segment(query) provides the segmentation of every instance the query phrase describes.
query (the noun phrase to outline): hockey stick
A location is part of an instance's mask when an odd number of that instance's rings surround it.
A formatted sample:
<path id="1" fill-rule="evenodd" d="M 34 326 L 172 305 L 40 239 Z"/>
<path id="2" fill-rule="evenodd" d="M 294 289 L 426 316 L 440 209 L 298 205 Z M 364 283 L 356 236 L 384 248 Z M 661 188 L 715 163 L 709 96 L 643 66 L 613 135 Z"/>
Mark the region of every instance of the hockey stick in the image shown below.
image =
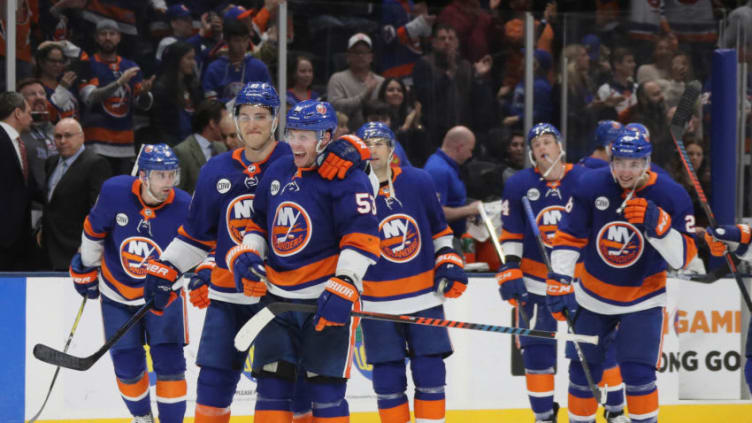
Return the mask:
<path id="1" fill-rule="evenodd" d="M 71 343 L 73 337 L 78 325 L 84 309 L 87 299 L 86 295 L 84 297 L 78 311 L 72 328 L 65 344 L 63 351 L 65 353 L 68 349 Z M 61 366 L 58 366 L 55 371 L 49 388 L 43 403 L 39 410 L 29 421 L 29 423 L 33 423 L 37 420 L 44 409 L 49 398 L 59 372 Z"/>
<path id="2" fill-rule="evenodd" d="M 701 92 L 701 86 L 699 82 L 695 80 L 687 84 L 684 93 L 680 99 L 675 113 L 670 125 L 670 132 L 684 168 L 697 194 L 699 201 L 711 227 L 717 227 L 717 222 L 713 212 L 709 205 L 707 198 L 690 161 L 683 142 L 681 138 L 683 134 L 685 124 L 691 117 L 695 103 Z M 734 276 L 743 299 L 748 309 L 752 312 L 752 301 L 730 253 L 727 250 L 725 257 L 730 271 Z"/>
<path id="3" fill-rule="evenodd" d="M 351 315 L 362 318 L 400 323 L 439 327 L 445 327 L 502 333 L 548 339 L 558 339 L 568 341 L 576 341 L 597 344 L 598 340 L 597 336 L 578 335 L 561 332 L 557 332 L 474 323 L 406 315 L 397 315 L 360 311 L 351 311 Z M 236 335 L 234 342 L 237 351 L 246 351 L 250 346 L 264 327 L 278 314 L 291 311 L 310 313 L 314 313 L 318 310 L 316 304 L 306 304 L 282 302 L 276 302 L 268 305 L 257 313 L 243 325 Z"/>
<path id="4" fill-rule="evenodd" d="M 497 238 L 495 230 L 492 223 L 485 210 L 483 203 L 482 202 L 477 205 L 479 214 L 490 237 L 495 250 L 502 264 L 506 264 L 506 259 L 500 244 Z M 530 326 L 530 321 L 525 311 L 522 306 L 521 302 L 518 297 L 517 302 L 519 305 L 517 308 L 526 325 Z"/>
<path id="5" fill-rule="evenodd" d="M 590 369 L 580 345 L 576 340 L 572 340 L 573 344 L 583 369 L 588 385 L 596 400 L 600 405 L 605 405 L 607 398 L 607 386 L 602 389 L 594 382 Z M 528 218 L 528 221 L 535 237 L 542 257 L 549 273 L 553 272 L 550 260 L 547 254 L 545 246 L 541 237 L 540 231 L 536 223 L 534 215 L 528 197 L 522 196 L 522 202 Z M 575 336 L 573 321 L 565 308 L 561 311 L 565 317 L 569 332 Z"/>
<path id="6" fill-rule="evenodd" d="M 117 331 L 111 338 L 107 340 L 103 346 L 93 354 L 87 357 L 77 357 L 54 349 L 48 346 L 41 344 L 34 345 L 33 353 L 36 358 L 44 362 L 55 365 L 76 370 L 83 371 L 88 369 L 118 341 L 128 330 L 145 316 L 154 306 L 153 300 L 146 303 L 121 327 Z"/>

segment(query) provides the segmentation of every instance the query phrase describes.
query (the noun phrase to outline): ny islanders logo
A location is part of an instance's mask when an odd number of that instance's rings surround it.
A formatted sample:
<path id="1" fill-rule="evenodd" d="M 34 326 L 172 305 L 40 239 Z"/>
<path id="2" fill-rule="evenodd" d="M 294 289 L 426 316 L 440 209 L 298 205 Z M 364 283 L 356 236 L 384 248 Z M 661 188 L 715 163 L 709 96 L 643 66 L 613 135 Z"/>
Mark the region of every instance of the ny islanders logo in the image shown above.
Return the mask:
<path id="1" fill-rule="evenodd" d="M 379 229 L 381 236 L 381 241 L 380 246 L 383 257 L 388 260 L 395 263 L 404 263 L 409 261 L 416 257 L 420 250 L 420 232 L 416 221 L 411 217 L 405 214 L 393 214 L 384 219 L 380 222 Z"/>
<path id="2" fill-rule="evenodd" d="M 254 194 L 245 194 L 237 197 L 228 203 L 226 214 L 226 225 L 229 236 L 234 242 L 238 244 L 242 243 L 246 228 L 251 221 L 253 213 L 253 204 Z"/>
<path id="3" fill-rule="evenodd" d="M 553 241 L 559 224 L 565 211 L 565 206 L 555 205 L 553 206 L 546 207 L 539 212 L 536 218 L 536 223 L 539 228 L 543 242 L 547 248 L 553 248 Z"/>
<path id="4" fill-rule="evenodd" d="M 151 258 L 157 258 L 161 255 L 162 251 L 154 241 L 145 237 L 136 236 L 127 238 L 121 243 L 120 250 L 121 265 L 125 272 L 132 278 L 141 279 L 145 278 L 146 274 L 146 262 Z"/>
<path id="5" fill-rule="evenodd" d="M 117 89 L 113 94 L 102 102 L 102 106 L 105 112 L 111 116 L 117 118 L 121 118 L 127 116 L 130 111 L 130 105 L 131 89 L 129 84 L 124 84 Z M 119 78 L 122 72 L 114 72 L 115 78 Z"/>
<path id="6" fill-rule="evenodd" d="M 618 268 L 623 268 L 628 267 L 637 262 L 643 253 L 645 240 L 639 230 L 630 223 L 622 221 L 617 221 L 608 223 L 601 228 L 597 237 L 597 251 L 602 260 L 611 267 Z"/>
<path id="7" fill-rule="evenodd" d="M 271 234 L 271 245 L 277 255 L 284 257 L 294 255 L 303 249 L 311 239 L 312 231 L 311 219 L 303 207 L 296 203 L 291 201 L 285 201 L 278 205 L 274 216 Z"/>

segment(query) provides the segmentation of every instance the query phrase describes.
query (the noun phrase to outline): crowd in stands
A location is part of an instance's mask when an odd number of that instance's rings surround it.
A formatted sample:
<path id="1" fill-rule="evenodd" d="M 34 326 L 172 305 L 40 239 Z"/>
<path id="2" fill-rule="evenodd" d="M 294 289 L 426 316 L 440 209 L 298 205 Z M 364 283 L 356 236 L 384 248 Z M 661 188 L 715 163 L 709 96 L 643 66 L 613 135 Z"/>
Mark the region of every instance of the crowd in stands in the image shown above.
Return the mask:
<path id="1" fill-rule="evenodd" d="M 747 5 L 728 1 L 664 2 L 591 1 L 545 2 L 538 0 L 351 1 L 287 0 L 287 107 L 308 99 L 328 100 L 336 109 L 340 124 L 335 136 L 355 131 L 365 122 L 375 120 L 387 123 L 398 137 L 397 160 L 420 167 L 446 142 L 450 129 L 460 126 L 468 130 L 475 146 L 471 156 L 458 161 L 470 198 L 484 200 L 499 198 L 505 180 L 525 165 L 524 102 L 524 11 L 534 13 L 533 122 L 551 122 L 566 134 L 567 161 L 575 162 L 593 152 L 595 127 L 601 120 L 644 123 L 654 146 L 653 160 L 693 192 L 675 153 L 667 127 L 687 83 L 696 79 L 709 91 L 711 53 L 716 46 L 739 47 L 742 60 L 748 60 L 752 36 L 740 36 L 751 26 Z M 17 257 L 0 263 L 0 270 L 65 270 L 77 246 L 85 214 L 96 199 L 97 188 L 108 176 L 130 173 L 140 144 L 164 142 L 174 147 L 181 160 L 181 188 L 192 191 L 200 166 L 214 155 L 239 146 L 231 114 L 231 102 L 238 90 L 252 80 L 276 84 L 279 0 L 148 0 L 17 0 L 16 87 L 5 87 L 5 6 L 0 13 L 0 91 L 16 91 L 21 97 L 7 96 L 0 103 L 0 119 L 19 133 L 19 142 L 12 138 L 29 192 L 30 215 L 9 222 L 0 234 L 0 255 Z M 688 125 L 685 143 L 703 184 L 709 189 L 710 115 L 706 94 Z M 15 233 L 27 223 L 35 235 L 27 239 Z M 67 173 L 87 176 L 73 183 Z"/>

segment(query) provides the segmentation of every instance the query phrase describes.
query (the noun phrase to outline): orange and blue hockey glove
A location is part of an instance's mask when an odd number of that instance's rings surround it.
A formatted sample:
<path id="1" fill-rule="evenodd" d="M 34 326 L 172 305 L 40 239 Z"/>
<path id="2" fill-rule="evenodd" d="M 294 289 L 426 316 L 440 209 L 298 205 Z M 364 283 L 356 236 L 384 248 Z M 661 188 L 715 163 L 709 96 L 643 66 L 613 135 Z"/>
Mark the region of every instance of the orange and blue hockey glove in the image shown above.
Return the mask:
<path id="1" fill-rule="evenodd" d="M 339 179 L 344 179 L 351 170 L 355 168 L 360 168 L 365 162 L 371 158 L 370 150 L 360 138 L 354 135 L 344 135 L 328 145 L 324 151 L 317 156 L 318 172 L 321 177 L 328 180 L 333 180 L 335 177 Z"/>
<path id="2" fill-rule="evenodd" d="M 467 288 L 468 280 L 467 276 L 464 270 L 464 263 L 461 257 L 451 247 L 442 247 L 436 254 L 434 273 L 434 286 L 436 291 L 448 298 L 456 298 L 462 295 Z"/>
<path id="3" fill-rule="evenodd" d="M 69 273 L 74 283 L 74 287 L 81 296 L 91 299 L 95 299 L 99 297 L 98 280 L 98 269 L 95 267 L 83 267 L 80 251 L 73 256 L 69 269 Z"/>
<path id="4" fill-rule="evenodd" d="M 721 256 L 725 255 L 727 246 L 729 251 L 740 256 L 744 255 L 748 250 L 752 236 L 752 232 L 749 226 L 740 224 L 741 225 L 720 225 L 715 228 L 707 227 L 704 237 L 710 248 L 712 256 Z"/>
<path id="5" fill-rule="evenodd" d="M 147 301 L 153 300 L 154 306 L 151 311 L 155 314 L 162 315 L 164 310 L 177 298 L 177 292 L 173 289 L 173 285 L 180 275 L 178 269 L 169 262 L 152 259 L 149 259 L 146 266 L 147 274 L 144 283 L 144 300 Z"/>
<path id="6" fill-rule="evenodd" d="M 228 266 L 233 274 L 236 287 L 238 291 L 249 297 L 261 297 L 265 295 L 267 291 L 266 280 L 266 269 L 263 260 L 257 251 L 243 245 L 239 245 L 229 250 L 226 256 L 226 262 Z"/>
<path id="7" fill-rule="evenodd" d="M 562 321 L 566 320 L 564 313 L 572 316 L 577 307 L 574 291 L 574 287 L 572 283 L 572 277 L 552 272 L 547 275 L 546 303 L 554 319 Z"/>
<path id="8" fill-rule="evenodd" d="M 519 267 L 519 261 L 515 260 L 510 260 L 511 256 L 507 256 L 506 260 L 506 264 L 502 265 L 496 275 L 496 279 L 499 286 L 499 290 L 502 300 L 507 301 L 513 306 L 524 305 L 528 300 L 528 292 L 523 280 L 523 274 Z"/>
<path id="9" fill-rule="evenodd" d="M 647 236 L 654 238 L 662 238 L 666 236 L 671 228 L 671 219 L 670 215 L 652 201 L 644 198 L 631 198 L 626 204 L 624 211 L 625 218 L 631 223 L 642 227 L 645 229 Z"/>
<path id="10" fill-rule="evenodd" d="M 198 266 L 190 280 L 187 287 L 189 291 L 189 299 L 192 305 L 200 309 L 206 308 L 210 303 L 208 286 L 210 282 L 212 269 L 216 266 L 215 261 L 205 261 Z"/>
<path id="11" fill-rule="evenodd" d="M 357 289 L 350 278 L 345 276 L 336 276 L 329 279 L 325 285 L 325 289 L 317 300 L 317 310 L 314 318 L 315 330 L 320 331 L 329 326 L 343 326 L 350 320 L 350 312 L 354 309 L 360 310 L 359 293 Z"/>

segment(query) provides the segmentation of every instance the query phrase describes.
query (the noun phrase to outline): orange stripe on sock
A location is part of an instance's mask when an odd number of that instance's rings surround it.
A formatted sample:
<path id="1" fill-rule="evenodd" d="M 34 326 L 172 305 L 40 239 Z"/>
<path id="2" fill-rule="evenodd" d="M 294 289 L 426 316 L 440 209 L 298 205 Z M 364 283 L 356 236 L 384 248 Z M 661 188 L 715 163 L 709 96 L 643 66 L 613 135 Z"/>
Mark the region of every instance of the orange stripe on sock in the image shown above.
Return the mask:
<path id="1" fill-rule="evenodd" d="M 379 412 L 381 423 L 403 423 L 410 422 L 410 415 L 408 403 L 404 403 L 397 406 L 390 408 L 385 409 L 379 408 Z"/>
<path id="2" fill-rule="evenodd" d="M 313 417 L 311 413 L 312 412 L 305 413 L 307 414 L 293 415 L 292 423 L 313 423 Z"/>
<path id="3" fill-rule="evenodd" d="M 599 384 L 600 387 L 604 387 L 604 385 L 608 385 L 610 387 L 620 386 L 623 382 L 620 371 L 620 369 L 618 366 L 614 366 L 614 367 L 604 370 L 602 378 Z"/>
<path id="4" fill-rule="evenodd" d="M 630 414 L 647 414 L 658 410 L 658 394 L 657 390 L 645 395 L 627 395 L 627 404 Z"/>
<path id="5" fill-rule="evenodd" d="M 526 373 L 526 382 L 528 391 L 539 393 L 550 392 L 554 390 L 554 374 L 530 374 Z"/>
<path id="6" fill-rule="evenodd" d="M 577 397 L 570 394 L 568 396 L 568 404 L 569 412 L 577 416 L 583 417 L 587 417 L 594 416 L 597 411 L 598 405 L 595 399 L 591 397 L 586 399 Z"/>
<path id="7" fill-rule="evenodd" d="M 229 423 L 231 415 L 231 411 L 230 407 L 224 408 L 219 408 L 201 404 L 196 404 L 195 413 L 195 423 Z"/>
<path id="8" fill-rule="evenodd" d="M 414 399 L 414 409 L 416 420 L 417 418 L 432 419 L 443 419 L 445 416 L 445 399 L 432 401 L 426 400 Z"/>
<path id="9" fill-rule="evenodd" d="M 144 372 L 142 378 L 136 382 L 131 384 L 122 383 L 118 378 L 117 382 L 119 390 L 123 396 L 130 398 L 138 398 L 144 395 L 149 389 L 149 385 L 148 372 Z"/>
<path id="10" fill-rule="evenodd" d="M 292 411 L 270 410 L 256 410 L 254 416 L 254 423 L 290 423 L 292 420 Z"/>
<path id="11" fill-rule="evenodd" d="M 157 380 L 156 385 L 156 393 L 157 397 L 166 398 L 178 398 L 186 396 L 187 392 L 187 385 L 185 380 L 171 381 L 165 381 Z"/>

